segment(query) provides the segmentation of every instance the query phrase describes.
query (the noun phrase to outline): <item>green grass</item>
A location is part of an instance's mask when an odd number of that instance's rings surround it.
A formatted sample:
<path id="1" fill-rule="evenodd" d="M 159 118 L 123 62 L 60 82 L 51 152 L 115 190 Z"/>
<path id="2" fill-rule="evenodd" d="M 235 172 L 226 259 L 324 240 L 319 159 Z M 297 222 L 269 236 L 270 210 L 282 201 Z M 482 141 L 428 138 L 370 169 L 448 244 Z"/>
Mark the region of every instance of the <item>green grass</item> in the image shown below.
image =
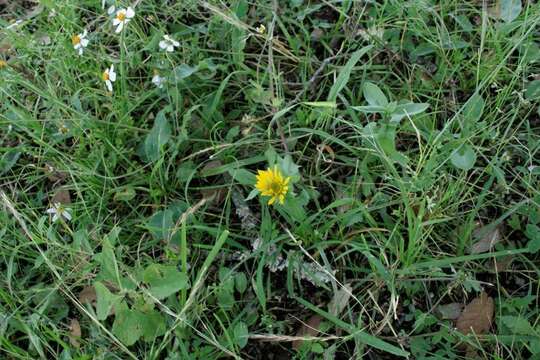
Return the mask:
<path id="1" fill-rule="evenodd" d="M 0 351 L 5 359 L 364 359 L 463 359 L 528 359 L 540 356 L 539 276 L 540 218 L 540 8 L 537 3 L 503 0 L 485 5 L 471 1 L 246 1 L 142 1 L 115 4 L 117 8 L 133 5 L 137 15 L 116 35 L 106 8 L 98 0 L 44 1 L 0 3 L 0 87 Z M 495 301 L 493 320 L 485 332 L 465 335 L 455 330 L 456 322 L 441 315 L 441 304 L 468 304 L 484 290 Z M 256 172 L 276 165 L 291 182 L 284 204 L 270 205 L 255 190 Z M 61 198 L 73 219 L 54 222 L 46 211 Z M 73 48 L 70 37 L 87 29 L 90 42 L 81 57 Z M 113 63 L 118 76 L 109 94 L 100 74 Z M 181 44 L 171 54 L 158 48 L 164 34 L 169 34 Z M 156 72 L 167 80 L 161 90 L 150 81 Z M 496 238 L 494 245 L 478 251 L 478 241 Z M 305 322 L 319 331 L 305 332 Z"/>

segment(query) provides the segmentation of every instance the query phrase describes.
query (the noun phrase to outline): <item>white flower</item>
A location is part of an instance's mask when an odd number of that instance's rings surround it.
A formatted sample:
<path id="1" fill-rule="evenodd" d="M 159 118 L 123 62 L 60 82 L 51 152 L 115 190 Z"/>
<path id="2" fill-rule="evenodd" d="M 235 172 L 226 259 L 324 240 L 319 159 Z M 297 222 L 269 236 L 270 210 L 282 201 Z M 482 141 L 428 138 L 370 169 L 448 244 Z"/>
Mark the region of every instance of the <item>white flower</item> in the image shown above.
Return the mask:
<path id="1" fill-rule="evenodd" d="M 129 7 L 126 9 L 120 9 L 116 11 L 116 15 L 113 20 L 113 26 L 117 26 L 115 31 L 116 33 L 120 33 L 124 27 L 135 15 L 133 8 Z M 108 9 L 110 10 L 114 7 L 112 7 Z"/>
<path id="2" fill-rule="evenodd" d="M 165 81 L 166 83 L 166 78 L 160 76 L 159 73 L 155 73 L 153 77 L 152 78 L 152 83 L 157 87 L 161 89 L 162 88 L 163 88 Z"/>
<path id="3" fill-rule="evenodd" d="M 266 28 L 264 24 L 260 24 L 256 29 L 256 31 L 260 34 L 265 34 L 266 32 Z"/>
<path id="4" fill-rule="evenodd" d="M 51 214 L 53 214 L 52 221 L 55 222 L 63 217 L 64 218 L 68 221 L 72 219 L 72 215 L 68 212 L 72 210 L 68 208 L 64 208 L 62 204 L 58 203 L 54 203 L 52 207 L 47 210 L 46 209 L 46 213 Z"/>
<path id="5" fill-rule="evenodd" d="M 113 13 L 114 13 L 116 9 L 114 5 L 111 5 L 108 9 L 107 11 L 108 15 L 113 15 Z"/>
<path id="6" fill-rule="evenodd" d="M 173 39 L 168 35 L 164 35 L 163 38 L 165 39 L 159 42 L 159 47 L 162 49 L 167 51 L 168 52 L 172 52 L 174 51 L 174 47 L 179 47 L 179 42 Z"/>
<path id="7" fill-rule="evenodd" d="M 111 66 L 102 73 L 102 77 L 103 81 L 105 81 L 106 86 L 109 92 L 113 92 L 113 84 L 111 83 L 115 82 L 116 78 L 116 74 L 114 70 L 114 64 L 111 65 Z"/>
<path id="8" fill-rule="evenodd" d="M 88 45 L 90 40 L 86 39 L 87 33 L 86 29 L 85 29 L 82 34 L 73 35 L 71 39 L 74 49 L 79 52 L 77 53 L 82 56 L 84 50 Z"/>

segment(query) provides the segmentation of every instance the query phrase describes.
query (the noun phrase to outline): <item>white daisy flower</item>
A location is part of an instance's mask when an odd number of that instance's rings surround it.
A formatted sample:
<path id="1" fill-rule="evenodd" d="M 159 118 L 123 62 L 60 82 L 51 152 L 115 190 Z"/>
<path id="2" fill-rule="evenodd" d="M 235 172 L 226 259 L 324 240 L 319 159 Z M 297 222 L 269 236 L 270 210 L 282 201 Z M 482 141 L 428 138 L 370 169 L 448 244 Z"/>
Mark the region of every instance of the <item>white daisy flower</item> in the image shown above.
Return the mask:
<path id="1" fill-rule="evenodd" d="M 168 52 L 173 52 L 175 47 L 179 47 L 180 43 L 177 41 L 173 39 L 168 35 L 164 35 L 163 38 L 165 39 L 159 42 L 159 47 L 164 50 L 166 50 Z"/>
<path id="2" fill-rule="evenodd" d="M 63 205 L 59 203 L 54 203 L 52 207 L 47 210 L 46 211 L 47 214 L 53 214 L 52 221 L 55 222 L 63 217 L 64 218 L 68 221 L 72 219 L 72 217 L 70 213 L 71 209 L 63 207 Z"/>
<path id="3" fill-rule="evenodd" d="M 124 27 L 135 15 L 133 8 L 129 7 L 126 9 L 120 9 L 116 11 L 116 15 L 113 20 L 113 26 L 117 26 L 115 31 L 116 33 L 120 33 L 123 29 Z"/>
<path id="4" fill-rule="evenodd" d="M 153 77 L 152 78 L 152 83 L 157 87 L 160 89 L 163 88 L 165 81 L 166 83 L 166 78 L 159 75 L 159 73 L 155 72 Z"/>
<path id="5" fill-rule="evenodd" d="M 116 74 L 114 70 L 114 64 L 111 65 L 111 66 L 102 73 L 102 77 L 103 81 L 105 81 L 106 86 L 109 92 L 113 92 L 113 85 L 112 83 L 116 81 Z"/>
<path id="6" fill-rule="evenodd" d="M 90 41 L 86 38 L 87 34 L 86 28 L 82 34 L 77 34 L 72 36 L 71 40 L 74 48 L 78 53 L 80 55 L 82 55 L 84 50 L 88 45 Z"/>

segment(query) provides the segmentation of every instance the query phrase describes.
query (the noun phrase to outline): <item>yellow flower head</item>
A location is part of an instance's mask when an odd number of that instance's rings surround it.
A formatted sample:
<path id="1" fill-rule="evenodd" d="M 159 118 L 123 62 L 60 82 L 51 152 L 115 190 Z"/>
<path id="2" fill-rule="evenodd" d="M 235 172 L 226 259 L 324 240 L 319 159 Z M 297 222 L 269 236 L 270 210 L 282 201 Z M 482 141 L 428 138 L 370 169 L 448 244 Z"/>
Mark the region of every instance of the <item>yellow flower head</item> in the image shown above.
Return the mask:
<path id="1" fill-rule="evenodd" d="M 272 205 L 277 199 L 282 204 L 284 203 L 285 197 L 288 191 L 288 184 L 290 180 L 290 176 L 285 178 L 276 165 L 273 169 L 269 168 L 265 171 L 261 170 L 258 171 L 256 186 L 256 189 L 260 191 L 262 196 L 269 196 L 271 197 L 267 204 Z"/>
<path id="2" fill-rule="evenodd" d="M 8 63 L 6 61 L 2 60 L 0 60 L 0 69 L 5 68 L 3 67 L 7 67 Z"/>

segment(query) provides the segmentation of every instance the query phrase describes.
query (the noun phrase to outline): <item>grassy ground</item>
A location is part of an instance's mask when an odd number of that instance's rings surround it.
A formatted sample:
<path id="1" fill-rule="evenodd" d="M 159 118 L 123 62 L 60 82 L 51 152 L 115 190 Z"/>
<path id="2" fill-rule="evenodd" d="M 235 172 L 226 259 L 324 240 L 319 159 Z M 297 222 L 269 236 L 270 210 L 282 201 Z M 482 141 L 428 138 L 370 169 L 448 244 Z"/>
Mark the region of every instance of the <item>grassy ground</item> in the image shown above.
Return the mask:
<path id="1" fill-rule="evenodd" d="M 118 35 L 107 12 L 112 0 L 44 1 L 0 1 L 0 220 L 0 351 L 4 359 L 362 359 L 460 359 L 527 359 L 540 357 L 539 275 L 540 223 L 540 5 L 535 1 L 397 1 L 298 0 L 162 1 L 115 2 L 116 9 L 132 5 L 136 14 Z M 257 171 L 275 167 L 289 180 L 286 198 L 271 205 L 255 188 Z M 87 29 L 89 44 L 79 57 L 71 37 Z M 58 203 L 72 218 L 54 221 L 48 211 Z M 113 64 L 117 77 L 109 93 L 102 73 Z M 159 47 L 166 33 L 180 43 L 170 53 Z M 161 89 L 151 81 L 156 74 L 162 81 Z"/>

